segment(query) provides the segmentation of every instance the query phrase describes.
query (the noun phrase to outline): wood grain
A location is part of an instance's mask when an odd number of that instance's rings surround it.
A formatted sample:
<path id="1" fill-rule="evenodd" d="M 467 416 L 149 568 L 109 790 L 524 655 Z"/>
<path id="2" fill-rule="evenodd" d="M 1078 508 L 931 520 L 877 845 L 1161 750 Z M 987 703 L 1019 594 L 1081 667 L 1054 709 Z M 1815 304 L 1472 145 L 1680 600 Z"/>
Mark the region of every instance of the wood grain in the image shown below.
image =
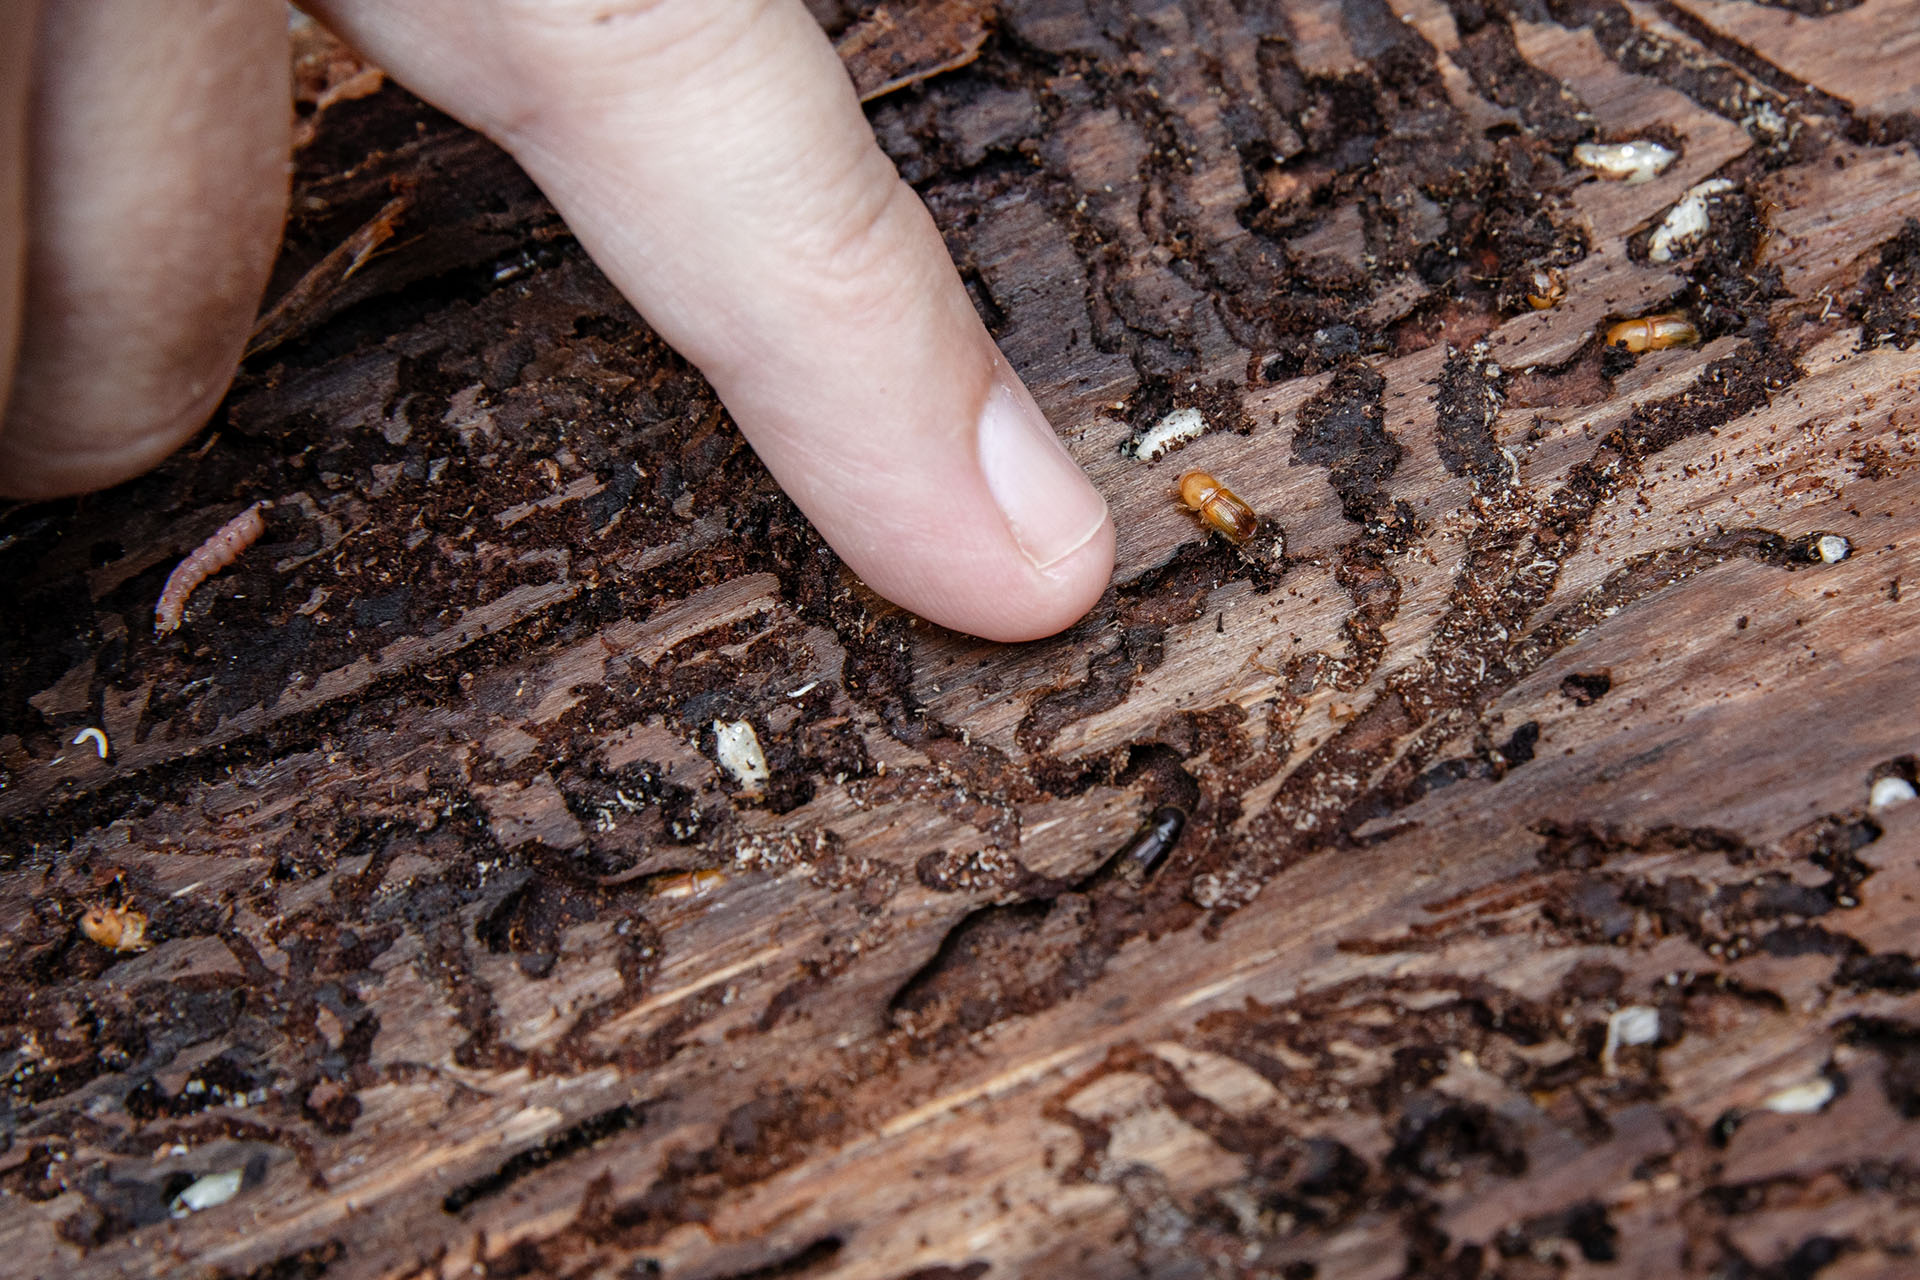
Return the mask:
<path id="1" fill-rule="evenodd" d="M 0 1066 L 0 1240 L 12 1274 L 39 1276 L 1302 1277 L 1897 1276 L 1920 1249 L 1920 803 L 1868 810 L 1876 779 L 1915 779 L 1920 746 L 1920 161 L 1909 133 L 1911 0 L 1816 12 L 1731 3 L 1017 0 L 851 14 L 842 45 L 900 73 L 868 106 L 879 138 L 936 215 L 983 315 L 1113 509 L 1121 541 L 1114 590 L 1062 637 L 1006 648 L 920 625 L 854 582 L 765 475 L 704 383 L 635 317 L 502 156 L 307 31 L 299 196 L 262 343 L 202 443 L 111 496 L 0 513 L 0 571 L 19 586 L 0 631 Z M 171 638 L 142 625 L 170 566 L 236 509 L 272 497 L 266 536 L 197 593 Z M 1240 549 L 1206 538 L 1169 492 L 1188 467 L 1221 475 L 1278 534 Z M 1681 153 L 1653 182 L 1609 184 L 1569 163 L 1573 141 L 1646 136 Z M 1645 236 L 1692 186 L 1720 176 L 1709 241 L 1672 264 L 1646 260 Z M 1600 347 L 1609 322 L 1671 308 L 1696 318 L 1705 341 L 1634 358 Z M 1188 814 L 1180 843 L 1149 878 L 1108 860 L 1163 805 Z M 151 951 L 110 953 L 77 929 L 96 904 L 145 913 Z M 1207 433 L 1152 463 L 1125 446 L 1176 409 L 1199 410 Z M 750 724 L 771 776 L 746 790 L 721 762 L 717 725 Z M 240 1170 L 233 1199 L 177 1218 L 168 1205 L 194 1179 Z M 1536 312 L 1526 281 L 1561 270 L 1567 300 Z"/>

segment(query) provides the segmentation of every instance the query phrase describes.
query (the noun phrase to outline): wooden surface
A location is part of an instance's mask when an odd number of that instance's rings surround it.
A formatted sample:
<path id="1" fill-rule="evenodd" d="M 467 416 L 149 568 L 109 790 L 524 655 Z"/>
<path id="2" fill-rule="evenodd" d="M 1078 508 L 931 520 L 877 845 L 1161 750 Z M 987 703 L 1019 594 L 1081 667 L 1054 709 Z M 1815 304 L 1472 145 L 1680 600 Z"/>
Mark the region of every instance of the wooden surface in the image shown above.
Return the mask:
<path id="1" fill-rule="evenodd" d="M 155 474 L 105 496 L 0 514 L 5 706 L 0 726 L 0 1248 L 15 1276 L 1199 1277 L 1904 1276 L 1920 1268 L 1920 804 L 1867 812 L 1874 780 L 1914 776 L 1920 737 L 1920 175 L 1914 0 L 1767 7 L 1727 0 L 1445 7 L 1439 0 L 1013 0 L 1003 5 L 825 6 L 884 145 L 935 212 L 984 316 L 1116 513 L 1120 570 L 1092 616 L 1054 641 L 993 647 L 917 624 L 853 582 L 761 471 L 704 384 L 633 317 L 510 162 L 306 31 L 296 211 L 254 356 L 208 435 Z M 156 640 L 150 610 L 169 568 L 229 515 L 272 498 L 266 537 L 194 596 L 181 631 Z M 1243 551 L 1204 538 L 1168 491 L 1194 465 L 1222 475 L 1269 523 Z M 1726 177 L 1708 244 L 1666 266 L 1645 260 L 1646 236 L 1690 186 Z M 1574 142 L 1646 136 L 1682 154 L 1643 186 L 1602 182 L 1567 163 Z M 1633 359 L 1598 346 L 1609 322 L 1683 309 L 1707 340 Z M 1162 805 L 1189 814 L 1180 843 L 1149 877 L 1107 860 Z M 1204 413 L 1208 434 L 1153 462 L 1128 456 L 1134 434 L 1184 407 Z M 78 928 L 95 905 L 145 914 L 151 950 L 113 953 Z M 758 788 L 722 770 L 716 726 L 746 720 L 771 768 Z M 167 1206 L 194 1179 L 240 1170 L 238 1195 L 179 1218 Z M 1566 276 L 1559 308 L 1526 305 L 1533 270 Z"/>

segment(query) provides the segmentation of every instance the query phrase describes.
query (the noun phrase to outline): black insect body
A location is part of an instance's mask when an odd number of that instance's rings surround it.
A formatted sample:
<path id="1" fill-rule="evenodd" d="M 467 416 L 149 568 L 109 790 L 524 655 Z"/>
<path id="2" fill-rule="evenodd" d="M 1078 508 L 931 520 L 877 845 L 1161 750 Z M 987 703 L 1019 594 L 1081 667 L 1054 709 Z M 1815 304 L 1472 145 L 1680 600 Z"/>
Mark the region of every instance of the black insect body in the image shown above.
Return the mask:
<path id="1" fill-rule="evenodd" d="M 1156 810 L 1145 825 L 1140 828 L 1113 860 L 1115 866 L 1121 873 L 1143 879 L 1152 873 L 1178 841 L 1186 819 L 1185 813 L 1178 808 L 1167 806 Z"/>

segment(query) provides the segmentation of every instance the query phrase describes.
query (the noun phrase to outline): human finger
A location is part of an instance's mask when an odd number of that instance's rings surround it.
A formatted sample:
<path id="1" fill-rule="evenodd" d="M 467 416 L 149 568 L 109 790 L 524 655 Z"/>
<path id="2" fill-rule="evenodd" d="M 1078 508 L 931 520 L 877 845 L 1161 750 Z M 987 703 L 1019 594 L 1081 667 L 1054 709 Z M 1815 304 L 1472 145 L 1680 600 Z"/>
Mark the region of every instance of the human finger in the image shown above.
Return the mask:
<path id="1" fill-rule="evenodd" d="M 883 595 L 939 623 L 988 638 L 1013 641 L 1053 633 L 1079 618 L 1102 593 L 1112 568 L 1113 530 L 1105 506 L 985 332 L 926 209 L 877 146 L 838 58 L 799 0 L 335 0 L 314 7 L 341 34 L 409 87 L 502 142 L 544 188 L 590 253 L 656 329 L 705 372 L 766 465 L 855 572 Z"/>
<path id="2" fill-rule="evenodd" d="M 8 76 L 10 102 L 28 85 L 14 172 L 31 175 L 23 197 L 10 211 L 0 202 L 0 248 L 19 262 L 17 356 L 9 385 L 0 380 L 0 494 L 40 499 L 105 487 L 151 467 L 206 421 L 235 371 L 276 251 L 287 199 L 290 108 L 285 11 L 259 0 L 92 0 L 41 7 L 28 76 Z"/>

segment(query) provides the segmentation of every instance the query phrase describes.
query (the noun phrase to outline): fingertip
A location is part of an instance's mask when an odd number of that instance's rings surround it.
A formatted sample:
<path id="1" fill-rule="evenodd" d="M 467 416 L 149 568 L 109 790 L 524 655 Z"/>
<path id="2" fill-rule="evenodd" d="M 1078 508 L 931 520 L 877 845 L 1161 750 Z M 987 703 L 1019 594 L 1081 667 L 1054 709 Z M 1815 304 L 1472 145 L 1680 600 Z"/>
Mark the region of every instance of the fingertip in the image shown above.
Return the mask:
<path id="1" fill-rule="evenodd" d="M 884 451 L 863 449 L 866 465 L 856 471 L 834 464 L 830 454 L 789 450 L 792 434 L 762 431 L 761 453 L 823 534 L 864 582 L 889 599 L 944 627 L 997 642 L 1029 642 L 1074 626 L 1100 600 L 1112 576 L 1117 533 L 1105 503 L 981 331 L 978 345 L 993 354 L 970 372 L 987 387 L 978 409 L 954 416 L 936 412 L 871 432 L 869 444 L 885 442 Z M 951 361 L 956 344 L 918 353 Z M 969 369 L 949 370 L 953 381 L 967 382 Z M 942 424 L 955 416 L 967 424 L 957 432 Z"/>
<path id="2" fill-rule="evenodd" d="M 990 390 L 977 420 L 976 435 L 979 465 L 988 490 L 1005 519 L 1014 542 L 1035 568 L 1044 571 L 1065 561 L 1091 539 L 1108 517 L 1105 503 L 1069 455 L 1028 391 L 1009 372 Z"/>
<path id="3" fill-rule="evenodd" d="M 1105 515 L 1079 546 L 1044 570 L 1035 570 L 1022 596 L 1011 598 L 997 590 L 986 598 L 989 609 L 976 625 L 956 628 L 996 641 L 1010 643 L 1043 639 L 1070 628 L 1087 615 L 1105 594 L 1113 574 L 1116 538 L 1113 522 Z"/>
<path id="4" fill-rule="evenodd" d="M 929 212 L 878 147 L 842 65 L 800 0 L 761 0 L 718 6 L 703 0 L 658 0 L 623 11 L 633 22 L 582 25 L 587 6 L 523 8 L 452 62 L 425 57 L 392 6 L 360 0 L 328 4 L 389 69 L 459 116 L 491 129 L 536 178 L 587 249 L 660 334 L 704 372 L 774 477 L 851 569 L 873 590 L 935 623 L 994 641 L 1032 640 L 1068 628 L 1099 601 L 1112 571 L 1115 535 L 1106 507 L 988 336 Z"/>
<path id="5" fill-rule="evenodd" d="M 995 382 L 979 415 L 976 430 L 976 448 L 983 484 L 1005 524 L 1007 537 L 1024 563 L 1015 574 L 984 575 L 970 584 L 981 616 L 963 629 L 990 639 L 1013 642 L 1042 638 L 1066 629 L 1086 614 L 1105 591 L 1113 570 L 1116 534 L 1106 502 L 1067 451 L 1026 388 L 995 355 Z"/>
<path id="6" fill-rule="evenodd" d="M 40 501 L 78 495 L 111 487 L 145 473 L 163 461 L 204 426 L 224 395 L 225 379 L 238 362 L 237 350 L 231 364 L 224 364 L 218 380 L 177 411 L 155 415 L 144 414 L 140 405 L 128 404 L 123 414 L 108 424 L 95 425 L 68 419 L 46 424 L 18 411 L 10 416 L 5 433 L 0 433 L 0 497 L 13 500 Z"/>
<path id="7" fill-rule="evenodd" d="M 9 396 L 23 315 L 26 230 L 27 119 L 31 85 L 31 57 L 37 29 L 38 4 L 15 5 L 8 23 L 0 24 L 0 413 Z"/>
<path id="8" fill-rule="evenodd" d="M 32 179 L 21 226 L 24 323 L 0 433 L 0 490 L 13 497 L 46 498 L 108 487 L 156 464 L 206 422 L 233 375 L 274 261 L 287 203 L 290 123 L 285 13 L 249 0 L 204 0 L 184 7 L 166 0 L 113 0 L 109 3 L 45 6 L 33 56 L 33 111 L 25 142 Z"/>

